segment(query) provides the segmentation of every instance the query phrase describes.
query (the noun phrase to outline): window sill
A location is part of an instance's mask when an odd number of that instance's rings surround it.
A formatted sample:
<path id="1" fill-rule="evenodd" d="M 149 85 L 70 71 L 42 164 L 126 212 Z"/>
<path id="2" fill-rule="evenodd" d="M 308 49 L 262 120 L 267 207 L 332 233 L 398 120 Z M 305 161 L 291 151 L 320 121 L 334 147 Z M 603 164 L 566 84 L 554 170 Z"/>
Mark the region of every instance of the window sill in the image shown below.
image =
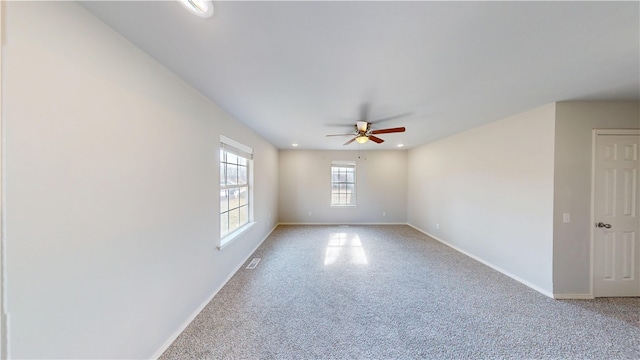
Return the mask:
<path id="1" fill-rule="evenodd" d="M 220 250 L 224 249 L 227 246 L 256 224 L 256 222 L 250 222 L 234 231 L 229 235 L 228 235 L 220 241 L 220 245 L 217 246 L 217 249 Z"/>
<path id="2" fill-rule="evenodd" d="M 332 205 L 334 204 L 330 205 L 330 207 L 339 208 L 353 208 L 358 206 L 356 205 Z"/>

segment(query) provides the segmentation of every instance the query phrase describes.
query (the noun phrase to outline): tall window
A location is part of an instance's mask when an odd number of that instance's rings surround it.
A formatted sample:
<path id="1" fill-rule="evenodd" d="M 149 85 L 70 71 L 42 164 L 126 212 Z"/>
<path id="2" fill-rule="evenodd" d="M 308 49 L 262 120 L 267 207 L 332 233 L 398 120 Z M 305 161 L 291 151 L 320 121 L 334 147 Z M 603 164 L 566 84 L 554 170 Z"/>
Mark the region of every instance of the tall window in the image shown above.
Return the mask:
<path id="1" fill-rule="evenodd" d="M 231 145 L 223 141 L 220 148 L 220 224 L 221 246 L 225 243 L 225 239 L 251 221 L 251 214 L 250 203 L 251 199 L 250 184 L 250 177 L 252 153 L 251 148 L 243 149 L 239 148 L 240 144 Z M 233 142 L 229 138 L 227 142 Z"/>
<path id="2" fill-rule="evenodd" d="M 331 168 L 331 206 L 356 206 L 356 171 L 355 162 L 333 162 Z"/>

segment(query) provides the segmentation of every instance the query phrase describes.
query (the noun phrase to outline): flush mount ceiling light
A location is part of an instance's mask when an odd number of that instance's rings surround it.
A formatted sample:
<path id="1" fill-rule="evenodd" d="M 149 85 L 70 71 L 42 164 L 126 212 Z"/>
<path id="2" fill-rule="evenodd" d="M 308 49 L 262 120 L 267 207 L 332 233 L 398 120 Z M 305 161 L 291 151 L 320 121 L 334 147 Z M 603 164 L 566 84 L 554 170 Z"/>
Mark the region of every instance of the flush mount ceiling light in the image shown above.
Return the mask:
<path id="1" fill-rule="evenodd" d="M 194 14 L 200 17 L 206 18 L 212 16 L 214 11 L 213 6 L 211 0 L 178 0 L 179 3 L 189 11 Z"/>

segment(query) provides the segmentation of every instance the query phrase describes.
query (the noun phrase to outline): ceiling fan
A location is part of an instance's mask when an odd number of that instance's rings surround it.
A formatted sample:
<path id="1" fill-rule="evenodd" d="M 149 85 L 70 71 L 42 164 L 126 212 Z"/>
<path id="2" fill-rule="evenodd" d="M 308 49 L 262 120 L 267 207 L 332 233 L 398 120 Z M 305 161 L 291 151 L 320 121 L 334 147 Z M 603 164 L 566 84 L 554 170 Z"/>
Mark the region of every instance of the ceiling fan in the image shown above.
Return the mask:
<path id="1" fill-rule="evenodd" d="M 327 137 L 338 136 L 352 136 L 354 137 L 342 145 L 348 145 L 354 141 L 363 144 L 370 140 L 374 142 L 379 144 L 385 141 L 384 140 L 374 135 L 401 132 L 405 132 L 405 127 L 399 127 L 382 129 L 372 130 L 371 127 L 371 123 L 364 121 L 357 121 L 355 125 L 354 124 L 355 133 L 345 134 L 338 134 L 326 135 Z"/>

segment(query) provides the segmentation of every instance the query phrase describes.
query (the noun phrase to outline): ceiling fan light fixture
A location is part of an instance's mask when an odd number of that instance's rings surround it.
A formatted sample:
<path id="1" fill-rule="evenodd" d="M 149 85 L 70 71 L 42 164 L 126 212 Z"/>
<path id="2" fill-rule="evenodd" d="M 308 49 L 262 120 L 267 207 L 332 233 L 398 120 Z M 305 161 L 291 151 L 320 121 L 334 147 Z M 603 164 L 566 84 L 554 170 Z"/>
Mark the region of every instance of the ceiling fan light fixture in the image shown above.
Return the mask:
<path id="1" fill-rule="evenodd" d="M 357 121 L 356 124 L 357 131 L 363 133 L 367 131 L 368 129 L 368 123 L 365 121 Z"/>
<path id="2" fill-rule="evenodd" d="M 213 6 L 211 0 L 178 0 L 179 3 L 189 11 L 194 14 L 200 17 L 206 18 L 212 16 L 214 11 Z"/>
<path id="3" fill-rule="evenodd" d="M 371 130 L 371 123 L 364 121 L 358 120 L 354 126 L 355 133 L 347 134 L 330 134 L 326 135 L 327 137 L 340 136 L 348 136 L 352 138 L 342 145 L 346 146 L 354 142 L 361 144 L 365 144 L 370 140 L 377 144 L 382 144 L 385 140 L 375 135 L 378 134 L 386 134 L 403 132 L 407 131 L 405 127 L 400 127 Z"/>

